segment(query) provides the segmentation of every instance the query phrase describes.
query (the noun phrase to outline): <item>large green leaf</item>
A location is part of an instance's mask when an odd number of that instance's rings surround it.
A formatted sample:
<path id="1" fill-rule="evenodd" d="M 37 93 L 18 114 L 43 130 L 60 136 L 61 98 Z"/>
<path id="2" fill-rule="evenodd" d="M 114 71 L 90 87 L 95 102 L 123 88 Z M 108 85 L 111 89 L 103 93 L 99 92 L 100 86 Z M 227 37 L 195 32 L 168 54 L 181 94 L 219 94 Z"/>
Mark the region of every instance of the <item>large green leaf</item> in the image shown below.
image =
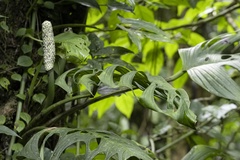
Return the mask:
<path id="1" fill-rule="evenodd" d="M 196 117 L 193 112 L 189 109 L 190 105 L 189 97 L 185 91 L 181 89 L 176 89 L 171 86 L 165 79 L 159 76 L 153 76 L 147 75 L 142 72 L 130 71 L 121 66 L 114 65 L 107 68 L 100 74 L 99 79 L 105 84 L 111 87 L 116 88 L 122 86 L 127 87 L 133 89 L 132 85 L 144 91 L 139 100 L 144 106 L 157 112 L 165 114 L 171 117 L 177 121 L 182 124 L 190 127 L 195 129 Z M 157 97 L 162 100 L 167 101 L 168 106 L 165 110 L 163 107 L 158 106 L 155 99 Z M 119 74 L 115 74 L 117 70 L 121 75 L 120 79 L 118 75 Z"/>
<path id="2" fill-rule="evenodd" d="M 196 117 L 193 113 L 189 108 L 190 104 L 189 98 L 187 94 L 184 90 L 180 89 L 176 89 L 171 86 L 165 79 L 159 76 L 151 76 L 139 71 L 134 71 L 120 65 L 112 65 L 103 70 L 93 70 L 87 67 L 72 71 L 72 74 L 74 83 L 83 84 L 89 92 L 95 95 L 96 88 L 101 95 L 110 94 L 115 91 L 124 88 L 135 89 L 140 88 L 143 92 L 143 93 L 139 100 L 144 106 L 148 108 L 164 114 L 171 117 L 178 122 L 189 127 L 194 128 L 196 121 Z M 90 114 L 98 108 L 98 113 L 100 117 L 114 102 L 114 99 L 105 99 L 100 102 L 105 104 L 101 104 L 101 106 L 97 103 L 92 104 L 90 108 Z M 71 93 L 71 89 L 65 81 L 67 75 L 71 76 L 66 72 L 56 80 L 56 84 L 67 91 Z M 157 105 L 155 97 L 157 97 L 167 102 L 168 108 L 162 107 Z M 118 101 L 117 106 L 121 111 L 121 106 L 126 107 L 126 104 L 122 103 Z M 124 114 L 130 115 L 130 111 Z"/>
<path id="3" fill-rule="evenodd" d="M 84 61 L 89 55 L 90 49 L 88 48 L 90 44 L 90 41 L 89 41 L 87 36 L 83 35 L 79 35 L 72 32 L 65 32 L 55 36 L 55 41 L 58 45 L 59 43 L 58 47 L 60 50 L 56 53 L 59 55 L 63 58 L 66 59 L 71 62 L 74 63 L 78 64 Z"/>
<path id="4" fill-rule="evenodd" d="M 140 159 L 149 160 L 153 160 L 146 151 L 142 150 L 138 145 L 130 140 L 121 137 L 115 134 L 108 132 L 104 131 L 88 130 L 82 130 L 66 128 L 55 128 L 51 128 L 45 129 L 35 134 L 18 154 L 18 156 L 24 157 L 30 159 L 41 160 L 44 155 L 44 151 L 45 143 L 49 140 L 52 135 L 59 135 L 58 141 L 54 149 L 51 153 L 50 160 L 58 160 L 63 153 L 65 149 L 77 142 L 85 142 L 81 144 L 86 146 L 85 154 L 81 155 L 81 159 L 86 160 L 90 160 L 100 154 L 104 154 L 106 158 L 105 159 L 115 158 L 115 157 L 119 160 L 123 160 L 127 159 L 131 157 L 136 157 Z M 90 149 L 90 144 L 97 141 L 98 146 L 94 149 Z M 44 140 L 42 142 L 41 140 L 44 136 Z"/>
<path id="5" fill-rule="evenodd" d="M 218 155 L 219 155 L 220 151 L 216 149 L 209 146 L 201 145 L 196 145 L 198 146 L 194 146 L 187 155 L 184 156 L 182 160 L 206 160 L 208 158 L 212 158 Z"/>
<path id="6" fill-rule="evenodd" d="M 141 20 L 128 18 L 124 18 L 119 16 L 120 17 L 118 17 L 121 23 L 121 24 L 118 25 L 119 28 L 128 32 L 128 35 L 129 37 L 136 46 L 138 47 L 139 51 L 140 51 L 142 47 L 140 41 L 141 38 L 144 37 L 148 38 L 152 40 L 166 42 L 170 42 L 171 40 L 169 35 L 163 31 L 153 24 L 152 23 Z"/>
<path id="7" fill-rule="evenodd" d="M 226 66 L 230 66 L 240 71 L 240 54 L 225 53 L 225 49 L 229 47 L 234 47 L 233 43 L 240 40 L 240 33 L 234 35 L 230 35 L 230 34 L 217 37 L 205 42 L 201 43 L 194 47 L 178 50 L 183 63 L 183 70 L 186 70 L 193 81 L 194 81 L 208 91 L 218 96 L 234 100 L 239 101 L 240 93 L 240 89 L 239 85 L 232 80 L 230 76 Z"/>
<path id="8" fill-rule="evenodd" d="M 186 92 L 182 89 L 180 89 L 176 90 L 161 77 L 157 76 L 159 77 L 149 77 L 149 80 L 152 82 L 150 86 L 145 89 L 142 95 L 139 100 L 144 106 L 151 109 L 169 116 L 176 120 L 178 122 L 192 128 L 195 128 L 196 121 L 196 117 L 193 112 L 189 109 L 190 105 L 189 97 L 188 96 Z M 168 106 L 166 109 L 162 109 L 157 105 L 155 100 L 155 96 L 167 101 L 168 102 Z"/>

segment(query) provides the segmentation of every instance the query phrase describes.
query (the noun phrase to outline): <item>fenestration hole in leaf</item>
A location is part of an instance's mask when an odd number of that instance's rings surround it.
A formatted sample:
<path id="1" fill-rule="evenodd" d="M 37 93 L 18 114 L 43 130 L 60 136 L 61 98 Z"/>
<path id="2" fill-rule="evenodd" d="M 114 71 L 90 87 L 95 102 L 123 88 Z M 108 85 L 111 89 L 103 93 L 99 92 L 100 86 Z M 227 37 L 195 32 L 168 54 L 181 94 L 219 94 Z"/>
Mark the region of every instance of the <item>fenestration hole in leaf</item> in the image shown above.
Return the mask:
<path id="1" fill-rule="evenodd" d="M 100 138 L 96 138 L 95 140 L 95 138 L 91 140 L 90 143 L 89 149 L 92 151 L 98 148 L 98 146 L 101 140 Z M 99 142 L 99 143 L 98 144 L 98 142 Z"/>
<path id="2" fill-rule="evenodd" d="M 55 135 L 51 135 L 50 138 L 49 136 L 46 142 L 45 143 L 45 147 L 51 149 L 49 150 L 54 150 L 55 146 L 56 148 L 57 143 L 55 142 L 57 142 L 61 139 L 58 138 L 60 138 L 58 134 L 53 134 Z M 39 142 L 39 145 L 42 144 L 44 139 L 41 139 L 46 137 L 42 137 Z"/>
<path id="3" fill-rule="evenodd" d="M 130 160 L 139 160 L 137 157 L 133 156 L 128 159 Z"/>
<path id="4" fill-rule="evenodd" d="M 229 55 L 224 55 L 220 57 L 222 58 L 220 59 L 224 59 L 222 60 L 227 59 L 232 57 Z"/>

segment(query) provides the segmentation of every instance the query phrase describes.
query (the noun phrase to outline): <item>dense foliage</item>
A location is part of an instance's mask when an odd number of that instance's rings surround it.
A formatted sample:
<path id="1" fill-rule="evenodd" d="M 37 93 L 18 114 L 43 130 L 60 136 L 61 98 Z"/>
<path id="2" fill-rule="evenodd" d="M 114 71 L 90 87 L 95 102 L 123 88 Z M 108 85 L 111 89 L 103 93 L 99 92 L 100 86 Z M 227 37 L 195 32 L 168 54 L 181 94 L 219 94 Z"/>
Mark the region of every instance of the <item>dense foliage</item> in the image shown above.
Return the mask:
<path id="1" fill-rule="evenodd" d="M 239 17 L 240 5 L 238 0 L 227 1 L 219 0 L 143 0 L 57 0 L 47 1 L 43 0 L 17 1 L 0 1 L 0 124 L 0 159 L 35 159 L 39 160 L 48 159 L 54 160 L 63 159 L 121 159 L 141 159 L 145 160 L 158 159 L 181 159 L 188 160 L 223 159 L 240 159 L 239 151 L 240 136 L 239 132 L 240 126 L 239 105 L 240 89 L 239 82 L 240 58 L 239 49 L 240 33 L 237 31 L 240 25 Z"/>

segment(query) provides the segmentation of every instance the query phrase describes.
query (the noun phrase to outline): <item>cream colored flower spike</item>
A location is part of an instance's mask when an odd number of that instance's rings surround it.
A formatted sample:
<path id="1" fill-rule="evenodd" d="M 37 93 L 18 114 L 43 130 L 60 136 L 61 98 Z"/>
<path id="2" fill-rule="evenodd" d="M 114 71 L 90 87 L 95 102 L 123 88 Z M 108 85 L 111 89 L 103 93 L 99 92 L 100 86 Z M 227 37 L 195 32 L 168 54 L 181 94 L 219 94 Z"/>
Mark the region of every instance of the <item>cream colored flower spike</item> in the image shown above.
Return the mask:
<path id="1" fill-rule="evenodd" d="M 51 22 L 49 21 L 44 21 L 42 24 L 42 34 L 43 44 L 44 60 L 44 66 L 47 71 L 51 70 L 53 68 L 55 60 L 55 47 L 54 36 Z"/>

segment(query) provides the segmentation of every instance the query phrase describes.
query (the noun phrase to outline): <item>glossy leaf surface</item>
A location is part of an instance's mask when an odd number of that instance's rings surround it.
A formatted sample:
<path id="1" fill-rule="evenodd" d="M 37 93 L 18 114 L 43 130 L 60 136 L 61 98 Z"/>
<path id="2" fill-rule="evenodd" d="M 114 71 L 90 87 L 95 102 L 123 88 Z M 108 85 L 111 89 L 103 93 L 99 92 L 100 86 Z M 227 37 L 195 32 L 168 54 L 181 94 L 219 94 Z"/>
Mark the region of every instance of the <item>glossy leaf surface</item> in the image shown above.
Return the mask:
<path id="1" fill-rule="evenodd" d="M 234 42 L 239 41 L 240 37 L 240 32 L 235 35 L 230 35 L 230 34 L 217 37 L 191 48 L 182 49 L 178 50 L 183 63 L 183 69 L 187 71 L 191 79 L 208 91 L 218 96 L 234 100 L 239 101 L 240 93 L 240 88 L 238 84 L 231 78 L 226 67 L 227 66 L 233 67 L 239 71 L 240 69 L 240 54 L 224 53 L 224 50 L 228 47 L 232 46 Z"/>

